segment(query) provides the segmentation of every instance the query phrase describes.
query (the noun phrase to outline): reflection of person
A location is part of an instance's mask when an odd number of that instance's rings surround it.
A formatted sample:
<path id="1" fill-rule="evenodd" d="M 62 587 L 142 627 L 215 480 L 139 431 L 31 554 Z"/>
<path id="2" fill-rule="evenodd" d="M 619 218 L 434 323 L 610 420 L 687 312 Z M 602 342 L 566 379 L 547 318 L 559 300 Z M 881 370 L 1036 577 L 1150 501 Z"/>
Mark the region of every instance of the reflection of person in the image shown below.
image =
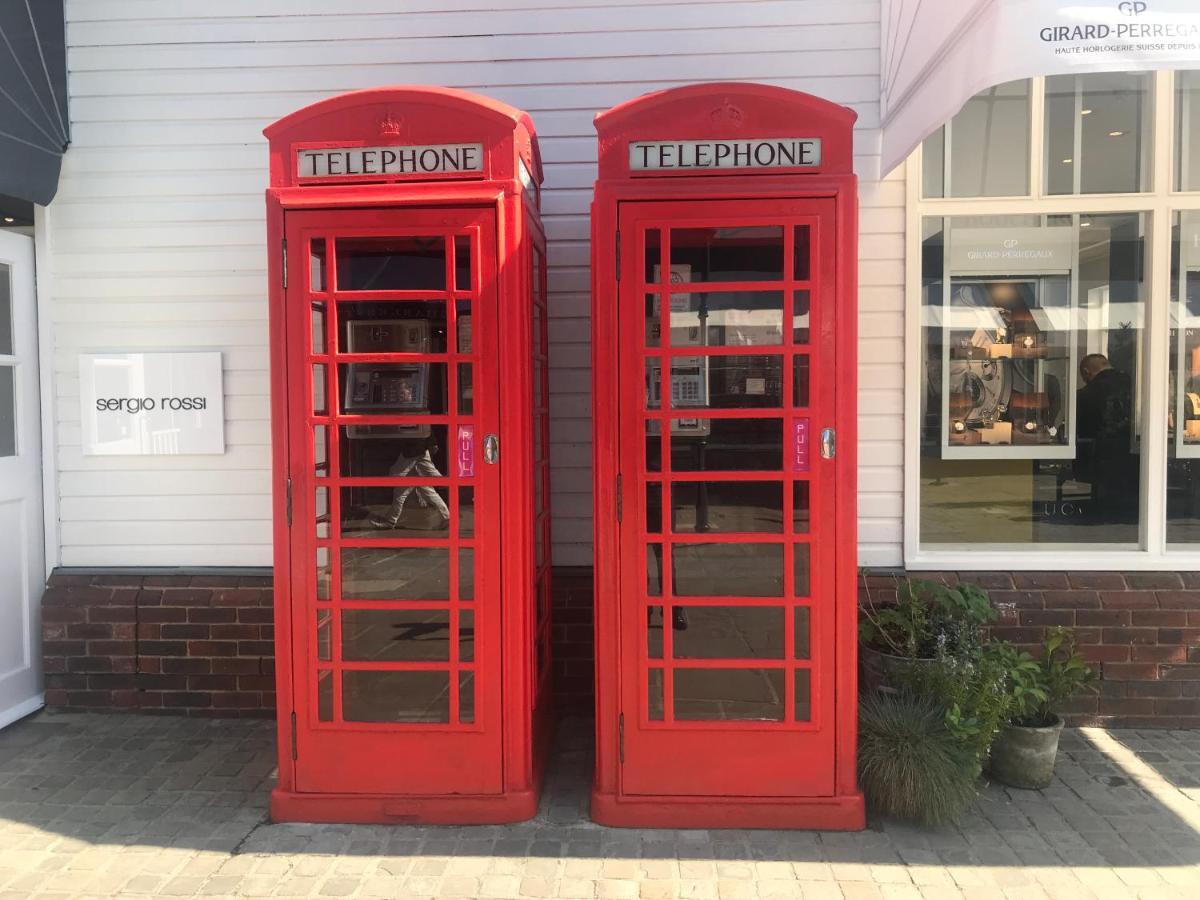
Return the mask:
<path id="1" fill-rule="evenodd" d="M 370 517 L 370 525 L 380 529 L 396 529 L 409 496 L 416 490 L 421 505 L 432 506 L 440 513 L 442 519 L 441 528 L 448 526 L 450 514 L 446 503 L 433 487 L 426 485 L 414 486 L 398 486 L 393 492 L 393 501 L 386 515 Z M 432 461 L 428 442 L 423 442 L 412 449 L 412 456 L 403 448 L 387 473 L 392 477 L 421 477 L 432 478 L 443 477 Z"/>
<path id="2" fill-rule="evenodd" d="M 1137 501 L 1138 460 L 1132 451 L 1133 431 L 1133 386 L 1130 376 L 1114 368 L 1104 354 L 1092 353 L 1080 360 L 1079 373 L 1083 385 L 1077 393 L 1077 431 L 1078 447 L 1075 471 L 1080 480 L 1090 482 L 1095 514 L 1106 521 L 1121 521 L 1136 513 Z"/>

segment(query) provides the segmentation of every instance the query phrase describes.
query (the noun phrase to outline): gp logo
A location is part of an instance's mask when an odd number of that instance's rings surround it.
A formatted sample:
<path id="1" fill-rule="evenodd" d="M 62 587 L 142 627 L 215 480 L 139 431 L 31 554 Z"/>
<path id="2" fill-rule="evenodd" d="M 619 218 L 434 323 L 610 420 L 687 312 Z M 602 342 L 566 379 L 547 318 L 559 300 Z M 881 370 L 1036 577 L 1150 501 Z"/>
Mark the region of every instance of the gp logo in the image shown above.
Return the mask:
<path id="1" fill-rule="evenodd" d="M 1148 3 L 1141 0 L 1126 0 L 1117 4 L 1117 9 L 1122 15 L 1131 16 L 1138 16 L 1146 12 L 1148 8 Z"/>

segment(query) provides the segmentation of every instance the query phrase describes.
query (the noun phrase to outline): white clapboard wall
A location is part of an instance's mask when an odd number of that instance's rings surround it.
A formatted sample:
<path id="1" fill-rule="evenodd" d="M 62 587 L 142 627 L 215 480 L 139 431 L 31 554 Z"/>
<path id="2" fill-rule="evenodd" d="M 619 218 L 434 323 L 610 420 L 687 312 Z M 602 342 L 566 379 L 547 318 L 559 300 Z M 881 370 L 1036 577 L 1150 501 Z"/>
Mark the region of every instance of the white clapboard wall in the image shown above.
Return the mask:
<path id="1" fill-rule="evenodd" d="M 588 565 L 591 560 L 588 208 L 595 171 L 594 113 L 647 91 L 706 80 L 753 80 L 807 91 L 853 107 L 859 115 L 857 170 L 862 174 L 860 556 L 864 565 L 900 562 L 904 185 L 900 175 L 876 181 L 880 26 L 878 0 L 688 0 L 510 0 L 68 0 L 66 7 L 72 135 L 58 195 L 48 212 L 41 273 L 51 302 L 60 564 L 73 566 L 268 565 L 271 560 L 267 319 L 263 188 L 268 174 L 264 125 L 310 102 L 347 90 L 397 83 L 444 84 L 489 94 L 531 112 L 540 135 L 545 166 L 544 212 L 550 241 L 554 554 L 557 565 Z M 179 458 L 84 458 L 80 451 L 77 355 L 90 350 L 203 348 L 224 351 L 228 452 L 223 456 Z"/>

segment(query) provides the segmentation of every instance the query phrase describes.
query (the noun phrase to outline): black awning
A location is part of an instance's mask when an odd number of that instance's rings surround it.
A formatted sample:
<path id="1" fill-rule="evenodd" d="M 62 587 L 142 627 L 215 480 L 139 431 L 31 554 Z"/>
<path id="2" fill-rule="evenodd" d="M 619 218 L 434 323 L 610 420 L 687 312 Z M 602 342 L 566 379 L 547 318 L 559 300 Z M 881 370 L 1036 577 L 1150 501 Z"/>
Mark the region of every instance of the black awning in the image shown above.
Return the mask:
<path id="1" fill-rule="evenodd" d="M 39 204 L 49 203 L 56 193 L 62 155 L 69 141 L 69 122 L 67 108 L 65 29 L 62 0 L 0 0 L 0 193 Z"/>

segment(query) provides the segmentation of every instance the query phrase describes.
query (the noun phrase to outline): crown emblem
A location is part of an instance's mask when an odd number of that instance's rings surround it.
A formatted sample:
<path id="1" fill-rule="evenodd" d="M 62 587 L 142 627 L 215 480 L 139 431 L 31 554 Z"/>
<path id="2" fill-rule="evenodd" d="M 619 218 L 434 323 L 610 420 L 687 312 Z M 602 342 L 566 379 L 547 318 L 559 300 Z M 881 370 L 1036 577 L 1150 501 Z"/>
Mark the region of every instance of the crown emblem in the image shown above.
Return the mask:
<path id="1" fill-rule="evenodd" d="M 381 135 L 393 137 L 400 135 L 404 124 L 403 119 L 388 114 L 379 121 L 379 131 Z"/>
<path id="2" fill-rule="evenodd" d="M 716 124 L 729 124 L 739 127 L 743 124 L 744 114 L 741 108 L 734 105 L 726 99 L 721 105 L 713 109 L 710 113 L 711 120 Z"/>

